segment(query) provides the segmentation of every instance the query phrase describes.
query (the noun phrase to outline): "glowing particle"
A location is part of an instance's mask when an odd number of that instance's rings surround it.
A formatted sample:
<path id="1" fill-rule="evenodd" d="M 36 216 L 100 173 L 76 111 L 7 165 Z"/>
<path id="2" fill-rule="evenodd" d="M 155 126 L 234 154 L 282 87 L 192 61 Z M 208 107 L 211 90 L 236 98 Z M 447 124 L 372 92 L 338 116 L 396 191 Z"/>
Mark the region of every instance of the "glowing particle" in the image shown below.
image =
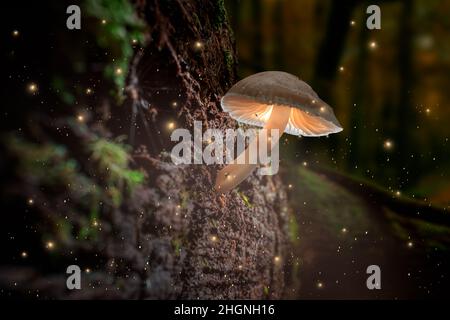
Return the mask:
<path id="1" fill-rule="evenodd" d="M 322 282 L 318 282 L 317 284 L 317 288 L 321 289 L 322 287 L 323 289 L 323 283 Z"/>
<path id="2" fill-rule="evenodd" d="M 194 47 L 197 49 L 202 49 L 203 45 L 203 43 L 199 41 L 197 41 L 194 43 Z"/>
<path id="3" fill-rule="evenodd" d="M 29 198 L 27 201 L 28 205 L 33 205 L 34 203 L 34 199 L 33 198 Z"/>
<path id="4" fill-rule="evenodd" d="M 412 248 L 413 246 L 413 242 L 411 241 L 410 240 L 407 244 L 408 248 Z"/>
<path id="5" fill-rule="evenodd" d="M 122 75 L 123 71 L 121 68 L 116 68 L 115 72 L 117 76 L 118 75 Z"/>
<path id="6" fill-rule="evenodd" d="M 77 116 L 77 120 L 80 122 L 84 122 L 85 119 L 83 115 L 82 116 L 81 114 Z"/>
<path id="7" fill-rule="evenodd" d="M 33 83 L 28 84 L 27 89 L 29 92 L 29 93 L 33 94 L 37 92 L 38 91 L 38 87 L 37 84 L 32 82 Z"/>
<path id="8" fill-rule="evenodd" d="M 393 145 L 393 142 L 392 141 L 388 139 L 387 141 L 386 139 L 383 145 L 386 150 L 388 150 L 392 149 Z"/>
<path id="9" fill-rule="evenodd" d="M 210 237 L 210 240 L 213 242 L 217 242 L 218 241 L 218 237 L 214 235 Z"/>
<path id="10" fill-rule="evenodd" d="M 274 258 L 274 262 L 277 263 L 278 263 L 282 260 L 281 259 L 279 256 L 275 256 Z"/>
<path id="11" fill-rule="evenodd" d="M 54 249 L 55 245 L 53 241 L 49 241 L 46 243 L 46 247 L 49 251 L 50 250 Z"/>
<path id="12" fill-rule="evenodd" d="M 339 71 L 343 72 L 345 70 L 343 66 L 340 66 L 339 69 Z"/>
<path id="13" fill-rule="evenodd" d="M 85 93 L 89 95 L 92 94 L 92 92 L 93 92 L 91 88 L 87 88 L 85 92 L 87 92 Z"/>
<path id="14" fill-rule="evenodd" d="M 170 122 L 167 124 L 167 128 L 170 130 L 174 129 L 175 127 L 175 123 L 174 122 Z"/>
<path id="15" fill-rule="evenodd" d="M 347 233 L 347 229 L 345 227 L 341 229 L 342 234 L 343 233 Z"/>
<path id="16" fill-rule="evenodd" d="M 375 41 L 371 41 L 369 44 L 369 48 L 373 50 L 377 48 L 378 45 L 377 44 Z"/>
<path id="17" fill-rule="evenodd" d="M 21 252 L 21 257 L 25 259 L 26 258 L 28 257 L 28 253 L 26 251 L 22 251 L 24 252 Z"/>
<path id="18" fill-rule="evenodd" d="M 13 30 L 12 34 L 14 37 L 18 37 L 20 34 L 18 30 Z"/>

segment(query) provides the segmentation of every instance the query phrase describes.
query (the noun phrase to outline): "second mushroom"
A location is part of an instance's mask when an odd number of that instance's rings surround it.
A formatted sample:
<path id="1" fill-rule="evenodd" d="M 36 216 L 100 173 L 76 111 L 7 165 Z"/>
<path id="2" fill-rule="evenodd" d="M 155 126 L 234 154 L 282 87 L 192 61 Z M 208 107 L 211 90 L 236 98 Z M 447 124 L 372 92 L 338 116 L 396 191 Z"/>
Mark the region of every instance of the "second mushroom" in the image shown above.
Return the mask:
<path id="1" fill-rule="evenodd" d="M 260 127 L 267 130 L 267 141 L 261 141 L 257 138 L 253 139 L 248 147 L 236 158 L 234 162 L 226 166 L 218 172 L 215 185 L 215 189 L 223 193 L 230 191 L 250 175 L 257 165 L 248 162 L 250 150 L 254 150 L 262 143 L 270 144 L 272 148 L 277 144 L 276 138 L 280 138 L 284 132 L 293 135 L 314 137 L 327 135 L 342 131 L 342 127 L 337 120 L 331 107 L 319 98 L 310 86 L 292 74 L 278 71 L 268 71 L 252 75 L 236 83 L 224 96 L 221 100 L 221 105 L 224 111 L 228 112 L 230 116 L 239 122 Z M 279 134 L 274 136 L 270 135 L 273 129 L 279 130 Z"/>

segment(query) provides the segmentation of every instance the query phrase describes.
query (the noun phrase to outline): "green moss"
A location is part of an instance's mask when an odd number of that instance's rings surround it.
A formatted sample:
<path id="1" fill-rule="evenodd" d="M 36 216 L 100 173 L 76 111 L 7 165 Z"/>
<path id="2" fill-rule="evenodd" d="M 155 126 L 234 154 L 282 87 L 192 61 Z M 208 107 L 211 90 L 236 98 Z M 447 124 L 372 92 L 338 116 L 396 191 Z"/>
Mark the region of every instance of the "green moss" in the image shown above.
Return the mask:
<path id="1" fill-rule="evenodd" d="M 226 22 L 227 16 L 226 10 L 225 7 L 224 0 L 216 0 L 215 5 L 216 11 L 215 18 L 213 24 L 214 28 L 219 29 L 220 29 L 225 22 Z"/>
<path id="2" fill-rule="evenodd" d="M 182 245 L 182 240 L 178 238 L 173 238 L 171 242 L 173 248 L 176 256 L 180 256 Z"/>
<path id="3" fill-rule="evenodd" d="M 78 233 L 78 240 L 86 241 L 87 240 L 96 240 L 98 235 L 98 230 L 88 225 L 86 225 L 82 227 Z"/>
<path id="4" fill-rule="evenodd" d="M 251 203 L 249 199 L 243 192 L 239 191 L 238 190 L 238 194 L 243 201 L 245 206 L 249 208 L 253 208 L 253 204 Z"/>
<path id="5" fill-rule="evenodd" d="M 128 147 L 116 141 L 112 142 L 105 139 L 95 139 L 89 146 L 97 166 L 96 171 L 103 172 L 106 178 L 106 185 L 101 186 L 93 179 L 85 174 L 76 160 L 68 156 L 68 151 L 64 146 L 53 143 L 37 144 L 12 134 L 1 136 L 9 154 L 18 159 L 16 165 L 17 175 L 29 184 L 30 188 L 43 189 L 52 189 L 55 193 L 64 192 L 71 200 L 72 207 L 79 211 L 80 220 L 75 228 L 70 222 L 55 215 L 53 219 L 58 231 L 58 236 L 62 242 L 68 242 L 76 233 L 79 240 L 93 240 L 97 238 L 98 229 L 93 226 L 95 221 L 99 220 L 102 205 L 107 205 L 111 207 L 120 207 L 124 196 L 123 188 L 130 191 L 135 187 L 143 182 L 144 178 L 143 173 L 128 168 L 129 162 Z"/>
<path id="6" fill-rule="evenodd" d="M 409 232 L 407 227 L 403 224 L 399 218 L 394 212 L 390 210 L 385 208 L 384 211 L 388 219 L 389 223 L 394 235 L 398 238 L 403 241 L 407 241 L 408 240 L 410 236 L 410 232 Z"/>
<path id="7" fill-rule="evenodd" d="M 105 176 L 107 185 L 110 187 L 109 191 L 115 201 L 115 205 L 119 205 L 121 201 L 117 201 L 117 197 L 120 196 L 120 189 L 124 188 L 133 189 L 144 181 L 144 174 L 138 170 L 129 170 L 129 151 L 130 147 L 118 141 L 111 141 L 103 138 L 99 138 L 89 143 L 89 148 L 92 153 L 92 158 L 97 162 L 99 169 Z"/>
<path id="8" fill-rule="evenodd" d="M 145 24 L 136 14 L 131 2 L 126 0 L 86 0 L 85 6 L 88 16 L 98 20 L 96 31 L 97 42 L 100 47 L 108 50 L 112 59 L 109 64 L 105 69 L 105 77 L 112 80 L 120 91 L 124 87 L 126 76 L 126 71 L 133 53 L 133 41 L 137 44 L 142 44 L 144 41 L 144 34 Z M 119 68 L 123 72 L 116 72 Z M 104 19 L 105 23 L 101 23 Z"/>
<path id="9" fill-rule="evenodd" d="M 195 22 L 196 26 L 200 28 L 201 27 L 201 23 L 197 14 L 195 13 L 193 13 L 193 18 Z"/>
<path id="10" fill-rule="evenodd" d="M 219 222 L 217 220 L 211 219 L 210 218 L 209 222 L 212 227 L 216 229 L 219 229 Z"/>
<path id="11" fill-rule="evenodd" d="M 292 197 L 297 201 L 301 202 L 295 205 L 301 210 L 306 206 L 301 201 L 304 192 L 305 194 L 305 199 L 308 199 L 306 205 L 309 210 L 315 210 L 318 220 L 322 220 L 324 226 L 328 227 L 332 233 L 339 231 L 344 227 L 348 229 L 370 229 L 371 221 L 365 214 L 367 207 L 363 199 L 353 194 L 348 190 L 327 179 L 323 176 L 307 169 L 302 166 L 297 168 L 298 174 L 290 176 L 295 177 L 295 192 L 299 193 L 299 197 Z"/>
<path id="12" fill-rule="evenodd" d="M 297 220 L 295 216 L 291 214 L 289 220 L 289 225 L 288 223 L 289 231 L 289 238 L 291 242 L 292 243 L 296 245 L 299 241 L 299 226 Z"/>
<path id="13" fill-rule="evenodd" d="M 187 191 L 182 191 L 180 195 L 181 200 L 180 207 L 182 209 L 186 209 L 188 205 L 189 197 L 189 192 Z"/>
<path id="14" fill-rule="evenodd" d="M 227 71 L 230 73 L 228 74 L 233 74 L 234 63 L 234 59 L 233 55 L 230 51 L 226 50 L 225 52 L 224 50 L 224 56 L 227 69 Z"/>
<path id="15" fill-rule="evenodd" d="M 395 236 L 405 242 L 410 240 L 415 241 L 415 239 L 419 239 L 421 244 L 425 246 L 426 250 L 433 251 L 437 249 L 442 250 L 450 250 L 450 227 L 433 223 L 415 218 L 408 218 L 399 215 L 389 209 L 385 209 L 385 213 Z"/>
<path id="16" fill-rule="evenodd" d="M 63 242 L 67 243 L 68 242 L 72 239 L 73 226 L 72 225 L 68 220 L 62 218 L 57 221 L 56 226 L 58 227 L 58 231 L 59 239 Z"/>
<path id="17" fill-rule="evenodd" d="M 15 135 L 10 135 L 4 139 L 7 147 L 12 154 L 18 157 L 17 170 L 18 175 L 28 180 L 48 186 L 55 186 L 66 185 L 76 180 L 78 165 L 75 160 L 67 158 L 67 151 L 64 146 L 50 143 L 40 144 L 32 143 Z"/>

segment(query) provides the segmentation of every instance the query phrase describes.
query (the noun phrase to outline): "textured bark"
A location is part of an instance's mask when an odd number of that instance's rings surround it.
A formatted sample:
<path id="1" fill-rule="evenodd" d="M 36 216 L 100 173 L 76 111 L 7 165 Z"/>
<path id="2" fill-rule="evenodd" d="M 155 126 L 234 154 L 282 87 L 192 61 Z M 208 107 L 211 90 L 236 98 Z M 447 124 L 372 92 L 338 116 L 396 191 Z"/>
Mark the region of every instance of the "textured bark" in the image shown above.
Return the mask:
<path id="1" fill-rule="evenodd" d="M 141 191 L 149 197 L 139 196 L 144 215 L 141 219 L 139 236 L 143 239 L 144 256 L 152 257 L 146 278 L 150 283 L 142 296 L 153 298 L 280 298 L 283 291 L 283 264 L 275 262 L 274 257 L 284 257 L 286 246 L 287 207 L 285 194 L 279 179 L 252 177 L 240 188 L 248 199 L 247 205 L 241 193 L 235 192 L 225 195 L 219 195 L 212 189 L 217 166 L 174 166 L 166 161 L 153 159 L 154 151 L 149 150 L 149 155 L 137 154 L 138 163 L 146 169 L 157 184 L 153 188 Z M 235 51 L 222 2 L 173 1 L 170 5 L 149 1 L 141 7 L 141 12 L 150 26 L 150 40 L 142 55 L 138 54 L 135 61 L 136 79 L 130 79 L 141 97 L 151 105 L 157 105 L 161 98 L 154 99 L 156 90 L 146 90 L 142 83 L 154 83 L 171 89 L 168 96 L 178 92 L 183 99 L 179 113 L 179 121 L 190 128 L 195 120 L 203 122 L 204 128 L 211 127 L 223 130 L 235 126 L 235 122 L 220 110 L 220 98 L 235 80 Z M 161 78 L 153 71 L 141 72 L 141 67 L 150 65 L 152 69 L 165 69 L 167 84 L 161 83 Z M 202 42 L 202 49 L 198 51 L 193 50 L 196 41 Z M 173 250 L 172 246 L 174 242 L 179 244 L 179 251 Z"/>

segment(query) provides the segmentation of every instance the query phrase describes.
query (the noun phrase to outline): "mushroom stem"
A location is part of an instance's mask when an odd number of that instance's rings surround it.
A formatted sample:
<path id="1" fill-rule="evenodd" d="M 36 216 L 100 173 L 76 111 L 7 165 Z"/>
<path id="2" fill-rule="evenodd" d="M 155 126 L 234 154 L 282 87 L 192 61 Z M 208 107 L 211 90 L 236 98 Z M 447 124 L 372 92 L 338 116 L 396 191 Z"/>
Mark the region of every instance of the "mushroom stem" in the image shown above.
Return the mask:
<path id="1" fill-rule="evenodd" d="M 230 191 L 249 176 L 257 166 L 257 164 L 249 164 L 250 154 L 250 150 L 259 150 L 257 149 L 259 142 L 259 134 L 242 153 L 235 159 L 234 163 L 228 165 L 219 171 L 216 178 L 215 189 L 223 193 Z M 284 132 L 289 120 L 291 110 L 289 107 L 274 105 L 270 114 L 270 116 L 263 129 L 268 131 L 266 137 L 267 149 L 272 148 L 276 145 Z M 271 134 L 271 129 L 279 129 L 279 134 L 276 141 Z"/>

